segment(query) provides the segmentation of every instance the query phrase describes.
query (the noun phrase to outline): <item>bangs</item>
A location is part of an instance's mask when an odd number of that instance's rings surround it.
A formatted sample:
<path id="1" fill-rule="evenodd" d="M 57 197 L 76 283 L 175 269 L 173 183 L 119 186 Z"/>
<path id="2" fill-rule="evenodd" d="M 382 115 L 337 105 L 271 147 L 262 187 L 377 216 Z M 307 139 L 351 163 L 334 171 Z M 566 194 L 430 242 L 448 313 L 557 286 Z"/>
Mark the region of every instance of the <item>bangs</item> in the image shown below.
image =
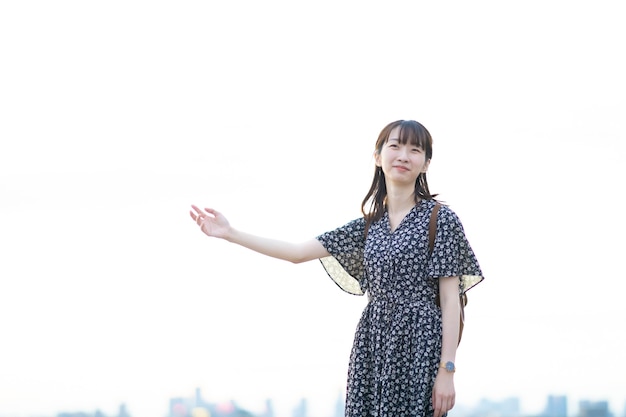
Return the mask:
<path id="1" fill-rule="evenodd" d="M 424 150 L 430 150 L 431 146 L 431 142 L 430 135 L 422 125 L 414 121 L 402 121 L 399 126 L 399 142 L 404 145 L 408 143 L 414 146 L 418 146 Z"/>

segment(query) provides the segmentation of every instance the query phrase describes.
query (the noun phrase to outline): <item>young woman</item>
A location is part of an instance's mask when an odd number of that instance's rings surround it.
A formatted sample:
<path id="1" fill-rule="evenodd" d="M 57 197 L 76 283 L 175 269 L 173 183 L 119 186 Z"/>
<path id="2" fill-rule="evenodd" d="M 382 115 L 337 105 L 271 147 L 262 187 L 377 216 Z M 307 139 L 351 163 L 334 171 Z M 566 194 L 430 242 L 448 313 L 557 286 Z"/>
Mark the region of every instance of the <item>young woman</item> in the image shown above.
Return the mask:
<path id="1" fill-rule="evenodd" d="M 426 173 L 432 157 L 432 138 L 426 128 L 416 121 L 399 120 L 389 124 L 380 132 L 375 149 L 375 173 L 371 188 L 362 202 L 363 217 L 308 241 L 296 244 L 255 236 L 233 228 L 222 214 L 211 208 L 201 209 L 192 205 L 191 217 L 206 235 L 223 239 L 263 254 L 296 263 L 319 259 L 329 275 L 344 290 L 354 294 L 368 294 L 370 300 L 364 310 L 357 328 L 349 364 L 346 404 L 346 417 L 443 417 L 455 404 L 455 391 L 453 381 L 457 344 L 459 339 L 460 307 L 459 296 L 482 280 L 482 273 L 457 216 L 449 207 L 442 205 L 436 214 L 436 232 L 433 247 L 429 249 L 429 224 L 436 202 L 428 187 Z"/>

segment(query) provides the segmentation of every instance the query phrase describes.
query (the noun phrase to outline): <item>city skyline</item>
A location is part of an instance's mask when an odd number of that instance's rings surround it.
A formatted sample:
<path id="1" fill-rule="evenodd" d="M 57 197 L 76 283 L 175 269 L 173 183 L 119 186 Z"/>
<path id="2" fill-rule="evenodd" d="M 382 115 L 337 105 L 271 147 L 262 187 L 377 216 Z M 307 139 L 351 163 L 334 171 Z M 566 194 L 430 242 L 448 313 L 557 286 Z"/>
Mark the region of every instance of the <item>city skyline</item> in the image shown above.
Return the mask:
<path id="1" fill-rule="evenodd" d="M 487 415 L 494 417 L 626 417 L 626 399 L 619 409 L 604 399 L 571 399 L 564 395 L 558 395 L 548 394 L 545 399 L 545 404 L 542 410 L 530 413 L 522 407 L 519 397 L 513 397 L 497 400 L 482 398 L 472 405 L 460 404 L 454 409 L 454 415 L 460 417 L 483 417 Z M 339 395 L 333 408 L 334 412 L 323 414 L 310 414 L 309 409 L 309 400 L 305 397 L 293 403 L 291 413 L 277 414 L 274 410 L 274 403 L 272 398 L 266 399 L 264 409 L 251 410 L 240 406 L 236 399 L 220 402 L 213 402 L 203 394 L 201 388 L 197 387 L 190 395 L 169 398 L 169 408 L 157 417 L 301 417 L 342 417 L 345 404 L 343 395 Z M 109 414 L 98 409 L 91 411 L 63 411 L 51 414 L 25 417 L 134 417 L 127 404 L 121 403 L 116 414 Z M 15 417 L 11 416 L 0 415 L 0 417 Z"/>

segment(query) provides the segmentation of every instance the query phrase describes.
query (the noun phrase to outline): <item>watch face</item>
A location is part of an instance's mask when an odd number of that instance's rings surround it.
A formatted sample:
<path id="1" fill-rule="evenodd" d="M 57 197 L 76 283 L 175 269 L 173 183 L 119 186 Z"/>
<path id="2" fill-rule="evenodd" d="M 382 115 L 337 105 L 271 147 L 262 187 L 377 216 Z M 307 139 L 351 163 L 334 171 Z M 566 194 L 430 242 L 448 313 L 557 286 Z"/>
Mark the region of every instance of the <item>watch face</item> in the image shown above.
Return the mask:
<path id="1" fill-rule="evenodd" d="M 445 369 L 449 372 L 451 372 L 455 371 L 455 366 L 453 362 L 448 361 L 445 365 Z"/>

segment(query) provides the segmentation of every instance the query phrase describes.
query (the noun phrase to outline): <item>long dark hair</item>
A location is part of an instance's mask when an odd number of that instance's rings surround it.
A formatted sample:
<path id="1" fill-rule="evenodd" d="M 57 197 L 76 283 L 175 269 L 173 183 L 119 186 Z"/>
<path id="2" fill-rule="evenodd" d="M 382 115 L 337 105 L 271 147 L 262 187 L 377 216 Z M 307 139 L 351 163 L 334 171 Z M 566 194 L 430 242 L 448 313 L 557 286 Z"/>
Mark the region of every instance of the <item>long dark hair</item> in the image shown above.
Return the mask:
<path id="1" fill-rule="evenodd" d="M 432 160 L 432 137 L 426 128 L 418 122 L 413 120 L 399 120 L 388 124 L 383 128 L 378 137 L 375 148 L 376 154 L 380 154 L 384 145 L 387 141 L 392 130 L 399 126 L 399 139 L 402 144 L 410 143 L 420 147 L 424 150 L 426 161 Z M 376 166 L 372 184 L 361 205 L 361 210 L 366 220 L 365 229 L 366 236 L 371 224 L 381 219 L 385 211 L 387 192 L 384 174 L 381 167 Z M 414 193 L 415 203 L 421 200 L 430 200 L 437 196 L 430 193 L 426 177 L 426 173 L 420 173 L 416 180 Z"/>

